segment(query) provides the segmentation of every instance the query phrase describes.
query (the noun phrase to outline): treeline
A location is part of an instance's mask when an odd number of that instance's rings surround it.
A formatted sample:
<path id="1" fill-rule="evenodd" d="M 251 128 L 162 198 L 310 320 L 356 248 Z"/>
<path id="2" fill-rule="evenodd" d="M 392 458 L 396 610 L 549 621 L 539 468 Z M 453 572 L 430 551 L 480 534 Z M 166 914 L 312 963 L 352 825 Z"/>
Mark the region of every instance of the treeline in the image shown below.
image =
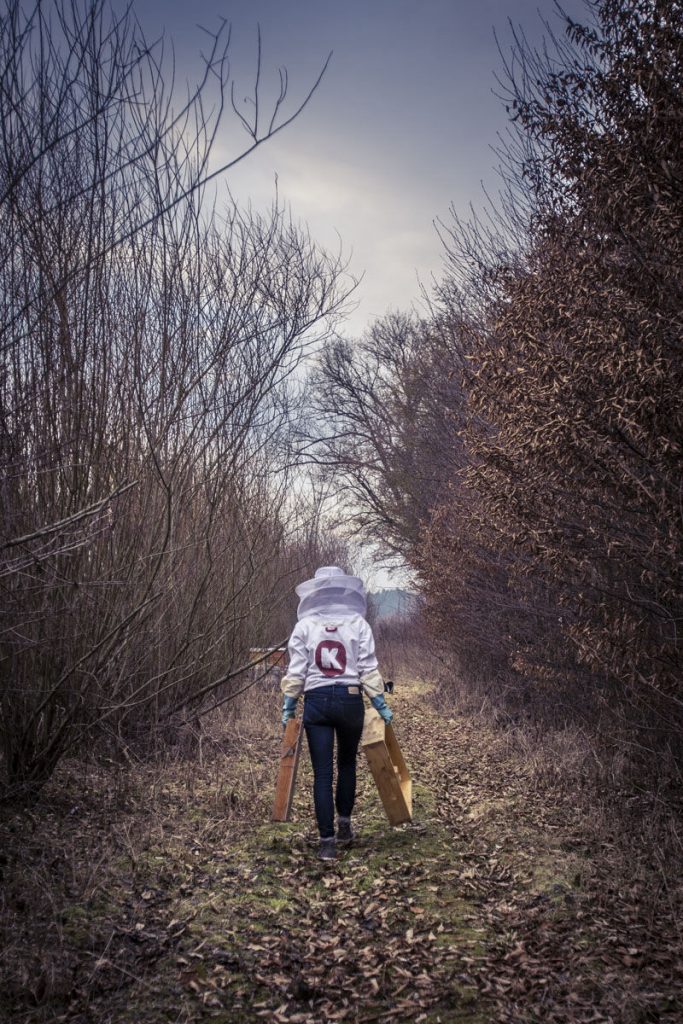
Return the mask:
<path id="1" fill-rule="evenodd" d="M 506 71 L 511 134 L 503 154 L 504 190 L 489 217 L 442 226 L 447 268 L 428 317 L 390 315 L 354 346 L 340 341 L 328 346 L 315 374 L 317 411 L 332 410 L 332 420 L 314 437 L 318 459 L 362 505 L 354 511 L 356 527 L 411 563 L 421 581 L 434 643 L 447 654 L 461 685 L 482 687 L 513 715 L 530 714 L 545 722 L 579 724 L 655 770 L 683 762 L 683 667 L 681 658 L 683 534 L 683 370 L 681 329 L 683 294 L 683 6 L 674 0 L 601 0 L 587 5 L 586 26 L 564 18 L 564 32 L 539 55 L 520 37 Z"/>
<path id="2" fill-rule="evenodd" d="M 206 184 L 219 168 L 212 149 L 224 107 L 232 102 L 246 144 L 230 160 L 240 159 L 290 122 L 308 101 L 291 104 L 282 72 L 279 98 L 264 110 L 260 66 L 247 106 L 229 78 L 227 35 L 211 39 L 199 85 L 179 102 L 161 44 L 147 44 L 130 8 L 119 19 L 101 1 L 27 5 L 11 0 L 0 28 L 0 620 L 0 796 L 22 796 L 43 783 L 65 752 L 145 739 L 178 712 L 181 719 L 237 685 L 232 676 L 249 660 L 249 647 L 285 639 L 293 612 L 282 597 L 319 562 L 336 556 L 320 538 L 320 501 L 292 470 L 287 452 L 293 377 L 310 343 L 324 337 L 349 288 L 342 263 L 316 247 L 276 203 L 266 216 L 207 201 Z"/>

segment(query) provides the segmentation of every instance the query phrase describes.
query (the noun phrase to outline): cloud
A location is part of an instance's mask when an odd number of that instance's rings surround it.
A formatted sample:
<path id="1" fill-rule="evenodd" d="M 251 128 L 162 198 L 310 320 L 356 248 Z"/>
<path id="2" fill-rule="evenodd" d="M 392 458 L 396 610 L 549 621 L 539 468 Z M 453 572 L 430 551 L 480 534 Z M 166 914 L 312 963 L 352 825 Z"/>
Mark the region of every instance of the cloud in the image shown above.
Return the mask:
<path id="1" fill-rule="evenodd" d="M 294 219 L 307 224 L 314 239 L 324 246 L 337 249 L 340 238 L 344 253 L 351 258 L 351 271 L 364 278 L 356 294 L 359 305 L 351 318 L 349 328 L 354 333 L 360 332 L 370 319 L 383 314 L 389 308 L 408 308 L 419 295 L 418 273 L 425 281 L 440 265 L 440 244 L 432 225 L 432 197 L 410 195 L 399 176 L 388 176 L 385 168 L 354 156 L 345 159 L 315 152 L 314 144 L 309 138 L 304 145 L 282 141 L 253 155 L 229 175 L 227 180 L 233 196 L 240 203 L 250 202 L 258 209 L 267 209 L 274 197 L 276 175 L 279 198 L 290 206 Z M 224 153 L 216 152 L 216 158 L 221 159 Z"/>

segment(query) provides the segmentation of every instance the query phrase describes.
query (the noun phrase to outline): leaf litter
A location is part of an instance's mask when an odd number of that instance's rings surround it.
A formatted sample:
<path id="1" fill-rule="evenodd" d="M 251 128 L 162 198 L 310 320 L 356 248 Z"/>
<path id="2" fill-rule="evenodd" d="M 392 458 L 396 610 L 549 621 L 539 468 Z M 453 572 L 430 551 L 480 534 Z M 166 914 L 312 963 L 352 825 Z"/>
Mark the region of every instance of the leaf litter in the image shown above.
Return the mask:
<path id="1" fill-rule="evenodd" d="M 612 843 L 594 843 L 576 802 L 538 791 L 525 770 L 481 724 L 458 718 L 450 728 L 431 705 L 427 688 L 416 684 L 396 695 L 397 731 L 415 783 L 415 814 L 413 824 L 390 829 L 362 758 L 359 762 L 358 839 L 332 866 L 317 862 L 309 766 L 304 754 L 291 824 L 268 823 L 279 738 L 275 729 L 248 737 L 246 751 L 228 743 L 214 763 L 184 782 L 173 768 L 154 778 L 151 816 L 148 778 L 105 822 L 101 796 L 81 805 L 77 829 L 62 808 L 52 806 L 49 820 L 30 815 L 35 856 L 25 856 L 17 839 L 28 820 L 20 814 L 3 822 L 9 887 L 2 918 L 6 982 L 0 1008 L 14 1022 L 126 1022 L 263 1020 L 309 1024 L 325 1021 L 501 1024 L 678 1021 L 682 979 L 674 894 L 669 894 L 670 917 L 648 914 L 647 878 L 617 874 Z M 47 899 L 22 919 L 21 893 L 41 879 Z M 97 848 L 103 878 L 83 886 L 84 871 Z M 61 778 L 61 798 L 74 785 L 74 779 Z M 49 865 L 43 855 L 50 842 L 54 856 Z M 231 795 L 220 802 L 228 779 Z M 79 854 L 84 863 L 66 867 Z"/>

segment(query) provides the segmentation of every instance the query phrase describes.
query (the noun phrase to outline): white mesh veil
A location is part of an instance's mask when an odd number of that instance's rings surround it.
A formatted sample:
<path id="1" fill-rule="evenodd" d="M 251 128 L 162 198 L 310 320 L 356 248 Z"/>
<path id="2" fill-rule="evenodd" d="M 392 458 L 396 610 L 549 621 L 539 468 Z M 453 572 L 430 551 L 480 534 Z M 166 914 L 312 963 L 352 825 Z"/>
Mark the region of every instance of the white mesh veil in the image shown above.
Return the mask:
<path id="1" fill-rule="evenodd" d="M 309 615 L 319 614 L 344 615 L 358 614 L 362 616 L 366 616 L 366 595 L 362 580 L 358 577 L 345 575 L 341 568 L 334 566 L 327 566 L 317 569 L 314 578 L 304 582 L 294 589 L 300 600 L 297 613 L 299 619 Z"/>

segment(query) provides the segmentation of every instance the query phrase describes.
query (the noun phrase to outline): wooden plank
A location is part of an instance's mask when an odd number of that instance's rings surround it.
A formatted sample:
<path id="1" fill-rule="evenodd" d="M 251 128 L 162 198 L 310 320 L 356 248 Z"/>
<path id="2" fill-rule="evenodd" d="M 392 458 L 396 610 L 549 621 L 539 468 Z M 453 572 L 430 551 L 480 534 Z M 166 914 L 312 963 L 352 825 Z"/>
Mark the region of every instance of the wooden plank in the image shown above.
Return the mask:
<path id="1" fill-rule="evenodd" d="M 366 708 L 365 712 L 363 732 L 361 738 L 361 745 L 363 748 L 375 743 L 383 743 L 385 739 L 385 723 L 377 711 L 372 708 Z"/>
<path id="2" fill-rule="evenodd" d="M 412 781 L 393 729 L 393 725 L 389 724 L 385 728 L 385 742 L 395 771 L 398 776 L 404 801 L 409 815 L 409 819 L 412 819 Z"/>
<path id="3" fill-rule="evenodd" d="M 294 793 L 300 754 L 303 731 L 300 718 L 292 718 L 287 723 L 283 736 L 280 754 L 280 764 L 272 810 L 272 820 L 285 822 L 289 820 Z"/>
<path id="4" fill-rule="evenodd" d="M 367 709 L 361 743 L 374 779 L 390 824 L 396 825 L 412 820 L 412 784 L 409 773 L 391 725 L 386 725 L 379 714 L 373 709 Z"/>

